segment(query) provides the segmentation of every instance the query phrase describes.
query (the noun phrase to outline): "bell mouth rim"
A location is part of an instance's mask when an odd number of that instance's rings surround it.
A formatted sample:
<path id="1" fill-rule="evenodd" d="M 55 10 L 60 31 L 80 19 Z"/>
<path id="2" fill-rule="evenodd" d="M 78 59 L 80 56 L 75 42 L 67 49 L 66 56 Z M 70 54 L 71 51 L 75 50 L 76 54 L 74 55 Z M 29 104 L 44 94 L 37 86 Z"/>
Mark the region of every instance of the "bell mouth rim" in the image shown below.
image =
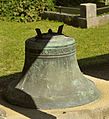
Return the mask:
<path id="1" fill-rule="evenodd" d="M 38 109 L 48 110 L 53 109 L 54 110 L 59 109 L 63 109 L 67 108 L 65 109 L 70 108 L 76 108 L 77 107 L 86 105 L 94 102 L 95 101 L 99 100 L 101 96 L 96 96 L 96 97 L 90 100 L 84 101 L 82 103 L 78 103 L 77 101 L 76 105 L 73 101 L 69 101 L 69 104 L 66 104 L 64 101 L 63 103 L 60 101 L 61 102 L 58 106 L 56 104 L 58 103 L 54 102 L 55 104 L 53 106 L 49 107 L 43 106 L 45 105 L 39 106 L 37 104 Z M 47 106 L 51 104 L 53 104 L 53 102 L 52 102 L 47 103 L 46 101 L 46 104 Z M 35 100 L 35 98 L 33 99 Z M 64 103 L 64 105 L 62 104 Z M 33 98 L 33 97 L 32 96 L 32 98 Z M 34 101 L 34 102 L 35 102 L 36 101 Z M 68 103 L 68 102 L 67 101 L 67 103 Z M 61 104 L 61 107 L 60 105 Z"/>
<path id="2" fill-rule="evenodd" d="M 76 103 L 72 101 L 71 95 L 68 95 L 64 98 L 68 99 L 69 96 L 69 100 L 68 102 L 60 101 L 59 100 L 58 105 L 56 101 L 53 101 L 49 99 L 41 97 L 42 98 L 38 98 L 34 96 L 32 96 L 28 93 L 18 88 L 17 88 L 16 84 L 17 80 L 15 80 L 11 82 L 7 89 L 8 89 L 8 91 L 7 93 L 3 95 L 3 98 L 10 103 L 14 105 L 26 108 L 32 109 L 36 109 L 49 110 L 63 109 L 67 108 L 65 109 L 70 108 L 74 108 L 80 106 L 86 105 L 94 102 L 95 101 L 99 100 L 101 96 L 102 95 L 97 95 L 93 98 L 90 100 L 83 100 L 82 102 L 78 103 L 78 102 Z M 30 107 L 28 102 L 24 102 L 24 100 L 19 102 L 16 97 L 15 98 L 9 95 L 7 95 L 9 91 L 10 92 L 13 92 L 13 94 L 16 95 L 13 91 L 13 88 L 15 92 L 17 91 L 18 93 L 17 94 L 22 94 L 21 93 L 21 92 L 25 94 L 27 96 L 31 97 L 32 101 L 31 99 L 32 103 L 30 104 L 32 104 Z M 39 103 L 41 99 L 49 100 L 48 101 L 47 100 L 45 104 L 45 102 L 40 104 L 41 103 Z M 97 91 L 98 93 L 102 93 L 98 90 Z M 93 83 L 92 80 L 91 82 Z M 65 96 L 60 96 L 63 97 Z M 15 104 L 14 102 L 15 100 Z M 19 98 L 19 95 L 18 96 Z M 39 100 L 36 100 L 37 99 Z M 36 102 L 38 103 L 35 103 Z"/>

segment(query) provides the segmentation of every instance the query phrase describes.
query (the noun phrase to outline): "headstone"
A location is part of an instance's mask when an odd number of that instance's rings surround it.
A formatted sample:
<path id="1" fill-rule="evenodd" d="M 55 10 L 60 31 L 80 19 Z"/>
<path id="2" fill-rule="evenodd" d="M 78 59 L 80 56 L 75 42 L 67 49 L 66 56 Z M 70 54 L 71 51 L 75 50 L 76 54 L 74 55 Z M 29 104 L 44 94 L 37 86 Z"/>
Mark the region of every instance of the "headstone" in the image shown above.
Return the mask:
<path id="1" fill-rule="evenodd" d="M 84 3 L 86 4 L 81 4 L 80 7 L 80 16 L 83 18 L 88 18 L 86 19 L 96 17 L 96 4 L 90 3 Z"/>
<path id="2" fill-rule="evenodd" d="M 97 12 L 96 8 L 96 4 L 90 3 L 84 3 L 86 4 L 81 4 L 80 7 L 80 15 L 79 22 L 79 26 L 83 28 L 88 28 L 94 26 L 98 25 L 97 24 L 97 16 L 96 18 L 97 13 L 95 12 Z"/>

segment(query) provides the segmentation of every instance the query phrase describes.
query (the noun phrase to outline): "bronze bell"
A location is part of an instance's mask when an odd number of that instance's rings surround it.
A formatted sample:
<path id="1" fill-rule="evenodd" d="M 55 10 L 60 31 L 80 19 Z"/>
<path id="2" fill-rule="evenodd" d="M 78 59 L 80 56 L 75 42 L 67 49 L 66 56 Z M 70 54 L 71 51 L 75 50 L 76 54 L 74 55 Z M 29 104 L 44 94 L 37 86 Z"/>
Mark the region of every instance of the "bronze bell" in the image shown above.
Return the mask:
<path id="1" fill-rule="evenodd" d="M 53 32 L 50 28 L 48 32 L 49 33 L 41 33 L 40 29 L 36 29 L 37 35 L 37 36 L 31 38 L 25 41 L 25 62 L 23 70 L 23 75 L 19 81 L 13 81 L 8 87 L 5 97 L 10 103 L 21 106 L 32 108 L 50 109 L 59 108 L 73 107 L 89 103 L 99 98 L 100 94 L 94 83 L 85 77 L 83 75 L 80 70 L 77 62 L 76 55 L 75 40 L 69 37 L 62 34 L 62 30 L 63 26 L 60 26 L 57 33 Z"/>

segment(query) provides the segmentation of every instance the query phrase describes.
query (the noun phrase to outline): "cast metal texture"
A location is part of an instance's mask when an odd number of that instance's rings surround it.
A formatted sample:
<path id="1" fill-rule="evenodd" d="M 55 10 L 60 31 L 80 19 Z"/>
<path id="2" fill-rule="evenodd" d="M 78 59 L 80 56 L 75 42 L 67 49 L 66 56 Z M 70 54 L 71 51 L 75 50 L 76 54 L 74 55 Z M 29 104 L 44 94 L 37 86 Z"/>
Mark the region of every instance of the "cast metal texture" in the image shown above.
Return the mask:
<path id="1" fill-rule="evenodd" d="M 26 41 L 26 56 L 25 63 L 26 61 L 24 68 L 24 75 L 19 82 L 15 85 L 17 89 L 15 90 L 19 90 L 26 93 L 26 94 L 31 96 L 36 107 L 36 108 L 45 109 L 53 109 L 60 108 L 73 107 L 89 103 L 99 98 L 100 94 L 100 93 L 93 82 L 88 79 L 84 77 L 80 70 L 77 62 L 76 55 L 75 40 L 62 34 L 52 33 L 51 34 L 49 30 L 49 33 L 38 36 L 31 38 Z M 12 83 L 8 88 L 7 92 L 7 96 L 9 101 L 12 102 L 12 101 L 17 103 L 16 104 L 21 106 L 21 104 L 26 107 L 28 102 L 29 107 L 34 108 L 33 103 L 29 103 L 32 102 L 28 100 L 27 96 L 26 98 L 22 98 L 23 92 L 22 94 L 19 92 L 15 93 L 15 92 L 12 88 Z M 22 100 L 19 100 L 21 96 Z M 14 95 L 16 94 L 17 96 Z"/>

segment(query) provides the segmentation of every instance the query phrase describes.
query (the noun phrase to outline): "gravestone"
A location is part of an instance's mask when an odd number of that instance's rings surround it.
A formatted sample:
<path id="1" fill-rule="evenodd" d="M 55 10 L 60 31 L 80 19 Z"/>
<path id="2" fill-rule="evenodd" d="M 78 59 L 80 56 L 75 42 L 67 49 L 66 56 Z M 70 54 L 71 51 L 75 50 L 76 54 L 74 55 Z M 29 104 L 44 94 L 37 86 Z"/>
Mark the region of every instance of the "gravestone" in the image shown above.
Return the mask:
<path id="1" fill-rule="evenodd" d="M 89 28 L 93 26 L 96 26 L 98 24 L 97 17 L 96 18 L 97 13 L 95 12 L 97 12 L 96 8 L 96 4 L 90 3 L 84 3 L 86 4 L 81 4 L 80 7 L 80 13 L 79 22 L 79 26 L 82 28 Z"/>

